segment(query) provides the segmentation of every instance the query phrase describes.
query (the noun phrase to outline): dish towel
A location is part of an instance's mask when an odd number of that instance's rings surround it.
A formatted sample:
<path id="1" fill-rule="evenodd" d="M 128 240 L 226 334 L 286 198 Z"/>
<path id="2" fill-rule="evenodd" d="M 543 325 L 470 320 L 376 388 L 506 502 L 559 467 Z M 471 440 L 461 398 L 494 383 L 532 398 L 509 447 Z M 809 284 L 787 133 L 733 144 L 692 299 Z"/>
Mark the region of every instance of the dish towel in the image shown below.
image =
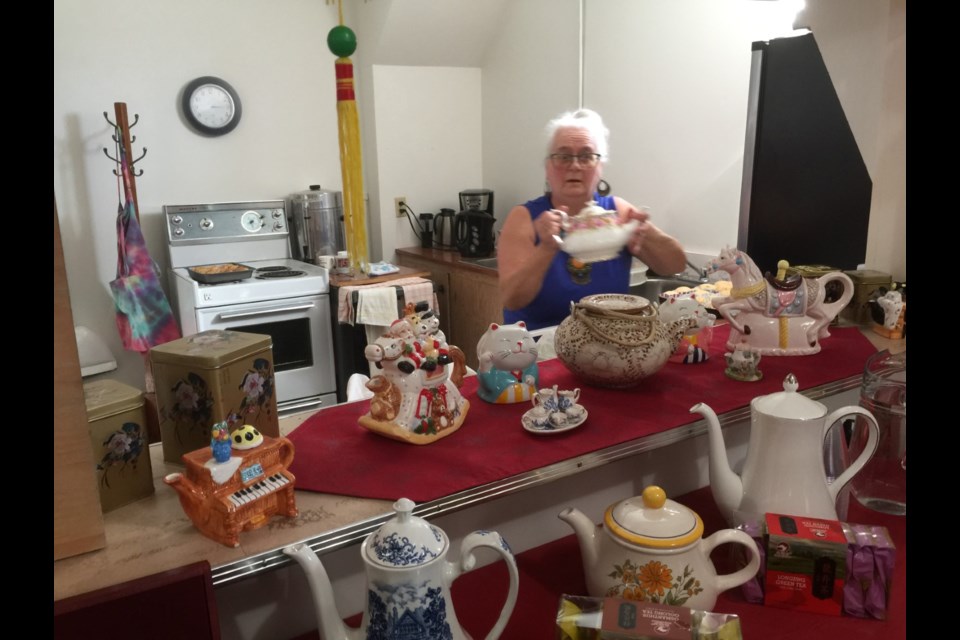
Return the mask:
<path id="1" fill-rule="evenodd" d="M 378 325 L 384 327 L 389 327 L 391 323 L 399 318 L 398 309 L 397 290 L 392 286 L 384 286 L 374 287 L 368 286 L 358 290 L 356 317 L 356 322 L 365 325 Z"/>
<path id="2" fill-rule="evenodd" d="M 432 282 L 421 277 L 408 277 L 389 280 L 382 283 L 357 286 L 341 286 L 337 288 L 338 292 L 337 307 L 339 323 L 353 325 L 357 319 L 352 302 L 352 293 L 374 288 L 395 287 L 413 284 L 427 284 L 432 292 Z M 432 301 L 428 299 L 436 310 L 437 303 L 436 297 L 434 294 Z"/>
<path id="3" fill-rule="evenodd" d="M 428 280 L 423 280 L 422 282 L 402 285 L 404 296 L 404 304 L 423 302 L 427 302 L 431 309 L 439 314 L 438 302 L 433 289 L 433 283 Z"/>

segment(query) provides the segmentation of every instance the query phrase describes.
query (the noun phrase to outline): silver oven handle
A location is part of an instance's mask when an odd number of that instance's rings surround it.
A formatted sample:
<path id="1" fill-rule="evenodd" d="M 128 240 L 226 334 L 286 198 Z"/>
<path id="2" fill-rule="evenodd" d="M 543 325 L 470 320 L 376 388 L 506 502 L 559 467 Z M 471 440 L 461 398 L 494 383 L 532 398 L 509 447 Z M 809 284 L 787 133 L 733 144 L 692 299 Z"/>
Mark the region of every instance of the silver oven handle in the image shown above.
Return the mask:
<path id="1" fill-rule="evenodd" d="M 315 303 L 297 305 L 272 307 L 252 311 L 229 313 L 222 313 L 218 315 L 220 320 L 228 320 L 246 317 L 274 314 L 278 313 L 308 309 L 316 307 Z"/>
<path id="2" fill-rule="evenodd" d="M 296 403 L 286 404 L 281 407 L 278 407 L 278 410 L 287 413 L 310 407 L 320 406 L 324 403 L 322 399 L 317 399 Z"/>

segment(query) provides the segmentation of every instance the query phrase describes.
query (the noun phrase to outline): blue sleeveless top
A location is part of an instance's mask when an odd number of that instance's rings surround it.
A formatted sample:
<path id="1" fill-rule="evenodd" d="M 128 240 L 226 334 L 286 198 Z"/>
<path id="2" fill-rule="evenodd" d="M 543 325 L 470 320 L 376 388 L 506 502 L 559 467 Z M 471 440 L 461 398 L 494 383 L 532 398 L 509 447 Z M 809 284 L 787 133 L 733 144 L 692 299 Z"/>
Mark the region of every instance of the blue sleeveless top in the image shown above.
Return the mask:
<path id="1" fill-rule="evenodd" d="M 570 303 L 579 301 L 583 296 L 600 293 L 628 293 L 630 269 L 632 258 L 625 246 L 616 258 L 585 265 L 578 263 L 566 252 L 558 251 L 546 273 L 540 290 L 532 302 L 519 310 L 503 310 L 505 325 L 524 320 L 529 331 L 560 324 L 570 313 Z M 545 211 L 553 208 L 548 196 L 542 196 L 524 204 L 534 220 Z M 614 197 L 594 195 L 596 202 L 606 210 L 615 210 Z M 540 243 L 539 236 L 534 242 Z"/>

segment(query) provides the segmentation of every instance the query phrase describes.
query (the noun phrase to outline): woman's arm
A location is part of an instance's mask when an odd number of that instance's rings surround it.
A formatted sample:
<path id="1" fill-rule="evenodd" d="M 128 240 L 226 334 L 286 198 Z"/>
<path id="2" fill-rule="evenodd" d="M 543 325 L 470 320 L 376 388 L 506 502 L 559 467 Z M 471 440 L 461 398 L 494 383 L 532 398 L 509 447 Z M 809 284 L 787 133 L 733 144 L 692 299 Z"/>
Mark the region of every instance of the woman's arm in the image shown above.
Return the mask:
<path id="1" fill-rule="evenodd" d="M 641 211 L 625 200 L 615 197 L 616 206 L 622 222 L 632 219 L 640 221 L 628 243 L 628 249 L 632 255 L 638 258 L 655 272 L 664 275 L 680 273 L 686 268 L 686 256 L 680 243 L 675 239 L 658 228 L 649 221 L 649 213 Z"/>
<path id="2" fill-rule="evenodd" d="M 522 308 L 531 302 L 539 292 L 544 278 L 558 249 L 552 236 L 560 234 L 560 215 L 546 210 L 533 223 L 528 208 L 516 205 L 510 212 L 503 226 L 498 244 L 497 257 L 500 295 L 502 306 L 511 310 Z M 535 243 L 538 235 L 541 242 Z"/>

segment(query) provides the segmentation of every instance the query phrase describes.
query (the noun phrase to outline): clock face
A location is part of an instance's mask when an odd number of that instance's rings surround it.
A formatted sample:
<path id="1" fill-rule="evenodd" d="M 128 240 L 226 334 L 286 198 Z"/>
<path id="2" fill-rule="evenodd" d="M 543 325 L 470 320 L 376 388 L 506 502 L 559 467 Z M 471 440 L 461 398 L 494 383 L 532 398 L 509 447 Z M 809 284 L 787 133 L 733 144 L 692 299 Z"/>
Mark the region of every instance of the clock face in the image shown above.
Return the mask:
<path id="1" fill-rule="evenodd" d="M 185 120 L 199 133 L 212 136 L 222 135 L 231 131 L 237 126 L 241 113 L 241 106 L 238 94 L 228 83 L 218 78 L 207 76 L 192 80 L 184 90 L 181 104 Z"/>
<path id="2" fill-rule="evenodd" d="M 244 229 L 249 232 L 257 232 L 263 227 L 263 220 L 258 212 L 250 210 L 252 211 L 246 211 L 241 217 L 241 224 Z"/>

